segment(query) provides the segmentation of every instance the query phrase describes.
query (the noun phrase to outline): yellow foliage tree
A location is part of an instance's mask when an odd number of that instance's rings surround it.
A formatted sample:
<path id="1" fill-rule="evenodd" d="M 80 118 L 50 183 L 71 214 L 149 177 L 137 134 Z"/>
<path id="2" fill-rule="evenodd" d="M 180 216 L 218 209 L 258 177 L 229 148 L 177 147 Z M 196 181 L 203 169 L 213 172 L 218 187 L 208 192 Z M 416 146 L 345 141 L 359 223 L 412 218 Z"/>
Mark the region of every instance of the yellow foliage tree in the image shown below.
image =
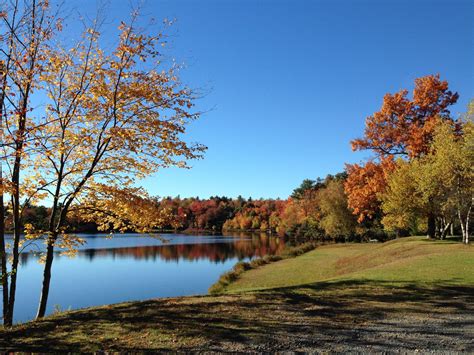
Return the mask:
<path id="1" fill-rule="evenodd" d="M 8 326 L 12 324 L 15 301 L 20 248 L 23 241 L 22 219 L 25 205 L 42 197 L 38 194 L 31 194 L 40 175 L 31 168 L 32 155 L 35 151 L 33 132 L 41 132 L 44 123 L 34 119 L 34 109 L 31 103 L 41 90 L 39 79 L 49 58 L 45 54 L 51 39 L 60 24 L 57 14 L 49 10 L 48 0 L 29 0 L 27 1 L 11 1 L 0 4 L 1 39 L 0 44 L 0 65 L 1 69 L 0 98 L 0 137 L 1 141 L 0 208 L 0 249 L 3 296 L 3 314 L 4 324 Z M 5 205 L 4 196 L 9 196 L 13 223 L 13 237 L 9 278 L 6 272 L 7 259 L 5 250 L 4 227 Z"/>
<path id="2" fill-rule="evenodd" d="M 446 122 L 439 121 L 434 134 L 433 142 L 427 154 L 409 162 L 399 161 L 397 169 L 390 177 L 386 193 L 382 194 L 382 205 L 385 215 L 383 222 L 385 226 L 391 229 L 398 228 L 406 228 L 411 220 L 420 216 L 427 217 L 432 214 L 438 216 L 436 226 L 437 235 L 443 238 L 452 222 L 457 216 L 461 229 L 464 244 L 469 242 L 469 226 L 474 194 L 474 146 L 473 123 L 468 121 L 462 125 L 462 132 Z"/>
<path id="3" fill-rule="evenodd" d="M 2 116 L 3 161 L 8 167 L 9 176 L 3 177 L 0 190 L 11 196 L 14 227 L 13 259 L 7 320 L 12 320 L 19 250 L 23 231 L 30 238 L 44 237 L 46 245 L 45 262 L 41 296 L 37 317 L 44 317 L 48 298 L 54 250 L 60 245 L 73 249 L 81 241 L 65 233 L 66 217 L 84 201 L 89 201 L 89 218 L 104 218 L 103 223 L 121 230 L 132 223 L 137 230 L 147 230 L 157 226 L 164 218 L 164 211 L 158 213 L 151 200 L 135 187 L 138 180 L 169 166 L 188 168 L 189 160 L 201 158 L 206 148 L 202 145 L 184 141 L 187 125 L 201 115 L 193 109 L 197 94 L 179 81 L 180 67 L 173 63 L 164 65 L 162 51 L 165 43 L 162 33 L 153 34 L 138 27 L 138 13 L 133 13 L 128 24 L 122 22 L 118 29 L 116 43 L 110 51 L 102 47 L 99 20 L 87 27 L 78 41 L 61 42 L 55 33 L 63 27 L 46 0 L 26 0 L 23 5 L 12 1 L 12 6 L 3 10 L 0 20 L 7 24 L 5 38 L 10 38 L 4 50 L 1 108 L 7 115 Z M 38 230 L 29 224 L 22 230 L 22 205 L 47 198 L 52 203 L 48 229 Z M 2 272 L 5 258 L 5 241 L 1 238 Z M 114 198 L 117 202 L 113 214 L 106 217 L 104 211 L 113 207 Z M 36 96 L 35 109 L 31 104 L 33 92 Z"/>
<path id="4" fill-rule="evenodd" d="M 342 237 L 346 238 L 355 235 L 357 223 L 356 218 L 350 209 L 348 208 L 347 197 L 344 190 L 344 182 L 340 180 L 330 180 L 326 187 L 318 191 L 317 202 L 320 212 L 320 224 L 326 235 L 333 238 Z"/>

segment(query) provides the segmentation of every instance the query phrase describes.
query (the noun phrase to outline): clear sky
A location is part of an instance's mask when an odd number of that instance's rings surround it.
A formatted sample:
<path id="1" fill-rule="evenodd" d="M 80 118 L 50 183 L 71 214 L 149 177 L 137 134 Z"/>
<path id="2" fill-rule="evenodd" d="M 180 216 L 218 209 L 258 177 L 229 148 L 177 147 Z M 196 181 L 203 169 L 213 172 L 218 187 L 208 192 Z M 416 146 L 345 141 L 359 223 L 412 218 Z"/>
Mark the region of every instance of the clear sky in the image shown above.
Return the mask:
<path id="1" fill-rule="evenodd" d="M 144 2 L 143 13 L 158 19 L 168 18 L 177 20 L 170 33 L 172 44 L 170 54 L 188 66 L 181 76 L 190 87 L 209 89 L 209 93 L 197 103 L 199 109 L 209 111 L 190 127 L 188 139 L 208 145 L 209 149 L 204 160 L 192 162 L 192 170 L 172 169 L 164 170 L 142 182 L 150 193 L 162 196 L 171 195 L 208 197 L 214 195 L 286 198 L 303 179 L 321 177 L 342 171 L 346 162 L 356 162 L 368 157 L 369 153 L 352 153 L 348 141 L 362 135 L 365 117 L 379 109 L 384 94 L 405 88 L 412 89 L 414 78 L 439 73 L 461 97 L 452 111 L 455 116 L 464 111 L 470 98 L 474 98 L 474 2 L 470 0 L 423 1 L 335 0 L 150 0 Z M 129 13 L 129 0 L 112 0 L 108 14 L 111 20 L 118 20 Z M 96 0 L 85 0 L 81 2 L 81 10 L 94 8 Z"/>

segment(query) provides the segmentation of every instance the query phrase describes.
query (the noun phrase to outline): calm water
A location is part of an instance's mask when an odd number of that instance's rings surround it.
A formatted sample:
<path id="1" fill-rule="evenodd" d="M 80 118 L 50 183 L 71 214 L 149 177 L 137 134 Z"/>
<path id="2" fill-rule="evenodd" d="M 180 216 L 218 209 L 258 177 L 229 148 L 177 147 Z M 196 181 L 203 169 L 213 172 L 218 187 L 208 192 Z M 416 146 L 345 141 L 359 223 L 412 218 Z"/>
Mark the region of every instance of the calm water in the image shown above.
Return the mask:
<path id="1" fill-rule="evenodd" d="M 283 240 L 264 235 L 256 236 L 196 236 L 172 234 L 163 235 L 164 240 L 145 235 L 129 234 L 116 235 L 110 240 L 104 235 L 81 235 L 87 242 L 73 258 L 56 254 L 53 265 L 51 285 L 48 307 L 48 314 L 58 308 L 64 310 L 136 300 L 187 295 L 204 294 L 223 272 L 228 271 L 236 262 L 270 254 L 278 254 L 284 247 Z M 21 254 L 21 263 L 18 276 L 17 299 L 15 307 L 15 322 L 21 322 L 34 318 L 38 302 L 42 277 L 43 265 L 38 262 L 39 256 L 33 252 L 39 247 L 31 247 Z"/>

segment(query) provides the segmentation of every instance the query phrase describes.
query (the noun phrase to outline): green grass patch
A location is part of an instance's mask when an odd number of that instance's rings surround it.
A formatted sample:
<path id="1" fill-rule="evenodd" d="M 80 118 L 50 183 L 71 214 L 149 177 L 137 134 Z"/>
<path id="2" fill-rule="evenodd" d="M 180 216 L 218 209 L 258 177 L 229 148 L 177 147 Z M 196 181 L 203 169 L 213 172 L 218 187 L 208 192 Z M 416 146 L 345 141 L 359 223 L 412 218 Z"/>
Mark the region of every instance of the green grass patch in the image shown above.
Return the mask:
<path id="1" fill-rule="evenodd" d="M 298 246 L 286 248 L 280 255 L 267 255 L 261 258 L 255 259 L 249 262 L 239 262 L 234 266 L 232 270 L 223 274 L 216 283 L 213 284 L 209 289 L 209 293 L 212 295 L 217 295 L 223 293 L 229 285 L 238 280 L 241 275 L 248 270 L 257 269 L 262 266 L 268 264 L 302 255 L 316 248 L 317 244 L 315 243 L 305 243 Z"/>
<path id="2" fill-rule="evenodd" d="M 384 243 L 350 244 L 339 244 L 322 246 L 300 257 L 293 259 L 284 260 L 274 264 L 246 272 L 227 286 L 225 293 L 237 293 L 300 285 L 333 280 L 346 280 L 365 279 L 375 281 L 412 282 L 444 282 L 452 284 L 465 284 L 474 285 L 474 250 L 471 245 L 466 246 L 449 240 L 445 241 L 431 241 L 421 237 L 412 237 L 399 239 Z"/>

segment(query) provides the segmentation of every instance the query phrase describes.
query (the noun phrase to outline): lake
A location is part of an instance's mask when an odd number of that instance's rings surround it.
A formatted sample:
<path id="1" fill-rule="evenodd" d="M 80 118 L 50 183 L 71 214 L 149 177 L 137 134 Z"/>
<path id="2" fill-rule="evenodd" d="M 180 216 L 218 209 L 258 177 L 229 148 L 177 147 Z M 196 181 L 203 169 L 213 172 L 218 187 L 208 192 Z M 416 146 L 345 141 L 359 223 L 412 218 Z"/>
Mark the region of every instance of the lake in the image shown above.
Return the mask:
<path id="1" fill-rule="evenodd" d="M 56 310 L 67 310 L 130 301 L 154 298 L 206 294 L 209 287 L 216 282 L 221 274 L 231 269 L 236 262 L 266 255 L 274 255 L 280 253 L 284 246 L 284 240 L 263 234 L 250 236 L 243 235 L 207 236 L 172 234 L 164 234 L 159 238 L 136 234 L 120 234 L 110 238 L 103 234 L 78 235 L 87 242 L 79 250 L 75 257 L 62 256 L 56 252 L 53 264 L 51 286 L 47 313 L 50 314 Z M 23 322 L 34 318 L 37 308 L 42 279 L 43 265 L 39 263 L 39 255 L 34 252 L 43 247 L 38 245 L 27 248 L 21 255 L 18 277 L 17 296 L 15 307 L 15 322 Z"/>

